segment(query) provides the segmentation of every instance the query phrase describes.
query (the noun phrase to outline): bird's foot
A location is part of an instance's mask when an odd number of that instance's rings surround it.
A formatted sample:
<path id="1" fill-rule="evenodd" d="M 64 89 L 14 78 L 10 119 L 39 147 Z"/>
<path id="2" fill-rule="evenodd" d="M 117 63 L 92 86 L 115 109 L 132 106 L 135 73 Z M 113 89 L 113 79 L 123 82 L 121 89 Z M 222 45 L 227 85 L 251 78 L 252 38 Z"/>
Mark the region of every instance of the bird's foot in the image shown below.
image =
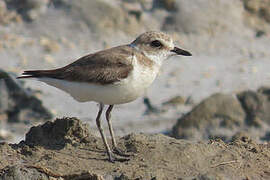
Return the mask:
<path id="1" fill-rule="evenodd" d="M 118 147 L 114 147 L 113 150 L 114 153 L 120 156 L 125 157 L 129 157 L 134 155 L 126 152 L 125 152 L 119 148 Z"/>
<path id="2" fill-rule="evenodd" d="M 118 157 L 114 154 L 111 152 L 109 154 L 108 152 L 109 161 L 113 163 L 118 162 L 125 162 L 131 160 L 129 158 L 125 157 Z"/>

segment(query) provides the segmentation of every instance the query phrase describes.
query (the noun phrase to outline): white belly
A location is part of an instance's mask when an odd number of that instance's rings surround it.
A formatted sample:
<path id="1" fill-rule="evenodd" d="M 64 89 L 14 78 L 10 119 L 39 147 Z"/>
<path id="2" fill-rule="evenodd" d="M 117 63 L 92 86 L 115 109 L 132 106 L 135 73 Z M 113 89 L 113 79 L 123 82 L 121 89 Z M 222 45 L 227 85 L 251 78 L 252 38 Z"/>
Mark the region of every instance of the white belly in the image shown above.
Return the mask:
<path id="1" fill-rule="evenodd" d="M 125 79 L 113 84 L 103 85 L 88 83 L 78 82 L 74 82 L 49 78 L 40 78 L 39 80 L 64 91 L 71 95 L 73 98 L 80 102 L 94 101 L 105 104 L 121 104 L 130 102 L 134 100 L 143 95 L 146 89 L 151 85 L 155 78 L 159 70 L 159 66 L 150 70 L 143 68 L 137 66 L 129 75 L 128 78 Z"/>

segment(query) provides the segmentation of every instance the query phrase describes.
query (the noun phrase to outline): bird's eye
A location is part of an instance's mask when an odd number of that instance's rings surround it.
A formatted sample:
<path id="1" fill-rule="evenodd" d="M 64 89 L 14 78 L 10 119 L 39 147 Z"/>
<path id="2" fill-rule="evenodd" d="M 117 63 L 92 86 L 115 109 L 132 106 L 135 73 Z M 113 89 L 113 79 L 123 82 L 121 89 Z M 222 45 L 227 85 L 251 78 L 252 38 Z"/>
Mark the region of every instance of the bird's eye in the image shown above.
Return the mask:
<path id="1" fill-rule="evenodd" d="M 162 43 L 160 41 L 156 40 L 155 40 L 151 42 L 151 46 L 154 47 L 162 47 Z"/>

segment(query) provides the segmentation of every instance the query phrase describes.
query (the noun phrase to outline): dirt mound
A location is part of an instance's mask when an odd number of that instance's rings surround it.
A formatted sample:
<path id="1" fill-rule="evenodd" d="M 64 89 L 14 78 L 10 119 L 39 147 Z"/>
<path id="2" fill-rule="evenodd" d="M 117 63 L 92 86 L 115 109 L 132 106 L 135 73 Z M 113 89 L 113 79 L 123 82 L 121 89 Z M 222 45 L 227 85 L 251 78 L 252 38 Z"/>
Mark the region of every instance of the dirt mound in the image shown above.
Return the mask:
<path id="1" fill-rule="evenodd" d="M 25 142 L 27 145 L 36 146 L 34 145 L 42 146 L 48 148 L 63 148 L 66 144 L 70 144 L 75 145 L 79 143 L 82 143 L 91 142 L 91 134 L 90 136 L 89 131 L 87 128 L 86 124 L 82 124 L 81 121 L 75 118 L 66 118 L 62 119 L 57 119 L 53 122 L 49 121 L 44 124 L 39 126 L 33 127 L 30 130 L 26 135 Z"/>
<path id="2" fill-rule="evenodd" d="M 185 140 L 179 140 L 162 135 L 131 134 L 118 139 L 119 146 L 124 150 L 132 154 L 129 161 L 110 163 L 107 158 L 101 139 L 93 136 L 88 133 L 88 128 L 75 118 L 63 118 L 32 128 L 26 136 L 26 141 L 19 144 L 10 144 L 4 143 L 0 144 L 0 179 L 10 179 L 14 178 L 23 179 L 95 179 L 122 179 L 213 179 L 219 178 L 224 179 L 270 179 L 270 158 L 269 144 L 260 145 L 255 143 L 249 138 L 244 138 L 242 134 L 236 137 L 232 143 L 227 144 L 222 141 L 211 141 L 207 143 L 201 142 L 197 143 Z M 64 146 L 59 149 L 59 144 Z M 88 138 L 87 142 L 83 140 Z"/>

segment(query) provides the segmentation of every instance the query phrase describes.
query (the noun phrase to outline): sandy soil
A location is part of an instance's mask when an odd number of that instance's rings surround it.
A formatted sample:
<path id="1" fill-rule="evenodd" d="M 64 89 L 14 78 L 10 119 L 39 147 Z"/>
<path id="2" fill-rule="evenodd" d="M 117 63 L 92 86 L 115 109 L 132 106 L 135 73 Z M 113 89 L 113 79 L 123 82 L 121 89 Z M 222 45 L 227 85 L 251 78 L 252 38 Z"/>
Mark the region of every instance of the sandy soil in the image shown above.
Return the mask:
<path id="1" fill-rule="evenodd" d="M 233 179 L 237 180 L 250 179 L 270 179 L 270 158 L 269 144 L 257 144 L 250 139 L 245 137 L 239 139 L 235 139 L 232 143 L 227 144 L 221 141 L 197 142 L 198 143 L 185 140 L 178 140 L 159 134 L 152 135 L 140 134 L 130 134 L 117 139 L 121 148 L 131 155 L 129 161 L 111 163 L 107 159 L 101 139 L 96 137 L 89 133 L 89 129 L 77 119 L 65 118 L 67 119 L 58 119 L 54 123 L 48 122 L 41 126 L 36 127 L 32 127 L 26 136 L 26 140 L 18 144 L 14 144 L 0 143 L 0 153 L 7 156 L 0 156 L 0 179 L 9 179 L 13 177 L 23 177 L 27 179 L 109 179 L 154 179 L 158 180 L 173 179 L 197 179 L 201 180 L 206 179 Z"/>

